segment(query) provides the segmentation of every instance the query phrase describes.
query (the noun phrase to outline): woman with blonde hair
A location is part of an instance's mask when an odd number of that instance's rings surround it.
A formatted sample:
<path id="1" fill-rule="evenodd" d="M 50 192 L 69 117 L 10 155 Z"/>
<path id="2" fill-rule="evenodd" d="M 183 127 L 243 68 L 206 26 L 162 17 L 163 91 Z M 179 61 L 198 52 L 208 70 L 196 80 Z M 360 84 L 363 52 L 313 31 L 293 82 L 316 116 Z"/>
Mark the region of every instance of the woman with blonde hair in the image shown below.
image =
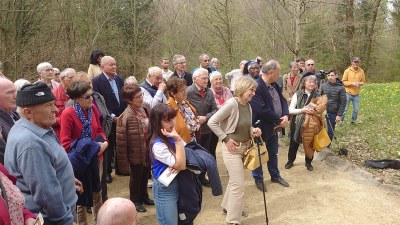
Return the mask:
<path id="1" fill-rule="evenodd" d="M 229 179 L 222 203 L 223 211 L 227 213 L 226 220 L 228 224 L 240 224 L 244 199 L 244 190 L 245 186 L 243 162 L 242 161 L 244 151 L 251 145 L 251 135 L 257 137 L 261 137 L 261 129 L 252 127 L 252 110 L 249 102 L 255 94 L 257 84 L 255 80 L 249 77 L 240 77 L 235 84 L 235 97 L 228 100 L 209 120 L 207 124 L 210 128 L 222 142 L 222 157 L 229 174 Z"/>

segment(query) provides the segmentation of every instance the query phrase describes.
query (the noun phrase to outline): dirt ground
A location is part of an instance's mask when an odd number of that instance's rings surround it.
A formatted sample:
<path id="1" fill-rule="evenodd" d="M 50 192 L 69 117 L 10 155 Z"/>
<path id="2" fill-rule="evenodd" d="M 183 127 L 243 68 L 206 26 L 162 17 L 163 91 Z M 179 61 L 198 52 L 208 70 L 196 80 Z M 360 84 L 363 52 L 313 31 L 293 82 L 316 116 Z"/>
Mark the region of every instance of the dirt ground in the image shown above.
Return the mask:
<path id="1" fill-rule="evenodd" d="M 270 181 L 269 174 L 264 166 L 267 189 L 266 198 L 269 224 L 285 225 L 302 224 L 316 225 L 327 224 L 399 224 L 400 212 L 400 193 L 379 187 L 369 182 L 361 181 L 349 173 L 340 171 L 329 166 L 323 161 L 313 160 L 314 171 L 309 172 L 304 165 L 304 155 L 299 152 L 293 167 L 289 170 L 284 168 L 287 158 L 287 147 L 280 142 L 279 157 L 279 166 L 282 176 L 291 186 L 286 188 Z M 241 221 L 243 225 L 253 225 L 266 224 L 262 195 L 256 188 L 250 171 L 246 171 L 246 188 L 244 209 L 249 215 Z M 223 196 L 215 197 L 211 195 L 211 188 L 204 188 L 202 210 L 195 221 L 195 225 L 221 225 L 226 224 L 220 205 Z M 114 176 L 113 183 L 109 185 L 109 197 L 120 197 L 129 198 L 129 177 Z M 139 213 L 140 224 L 157 224 L 155 206 L 144 206 L 149 210 L 145 213 Z M 217 151 L 217 160 L 222 184 L 225 191 L 228 175 L 221 156 L 220 147 Z M 151 196 L 151 189 L 148 190 Z"/>

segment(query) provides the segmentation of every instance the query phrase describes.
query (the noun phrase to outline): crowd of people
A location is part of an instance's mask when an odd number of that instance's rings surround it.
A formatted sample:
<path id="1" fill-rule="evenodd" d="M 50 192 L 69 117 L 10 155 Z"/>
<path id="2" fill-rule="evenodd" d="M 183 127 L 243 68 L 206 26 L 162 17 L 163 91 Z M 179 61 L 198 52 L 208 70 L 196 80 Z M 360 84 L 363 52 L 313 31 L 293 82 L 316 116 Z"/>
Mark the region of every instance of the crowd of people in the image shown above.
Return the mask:
<path id="1" fill-rule="evenodd" d="M 230 177 L 220 206 L 228 224 L 241 224 L 241 218 L 248 215 L 243 211 L 245 182 L 243 163 L 244 152 L 252 145 L 252 137 L 260 137 L 266 144 L 269 158 L 267 166 L 271 182 L 286 187 L 291 186 L 280 174 L 278 166 L 278 142 L 280 135 L 285 136 L 285 127 L 290 141 L 286 169 L 293 168 L 300 143 L 304 146 L 306 170 L 313 171 L 312 162 L 315 150 L 312 144 L 313 138 L 326 123 L 329 136 L 333 140 L 335 127 L 345 116 L 351 101 L 353 106 L 350 124 L 356 123 L 360 100 L 360 89 L 365 83 L 365 72 L 359 67 L 360 59 L 354 56 L 340 81 L 336 70 L 328 70 L 326 82 L 323 74 L 316 72 L 315 60 L 301 58 L 289 63 L 287 72 L 282 76 L 280 63 L 273 59 L 263 64 L 261 58 L 241 61 L 238 68 L 223 76 L 219 68 L 219 60 L 204 54 L 199 55 L 199 66 L 188 73 L 186 66 L 186 58 L 182 55 L 174 55 L 172 59 L 174 71 L 169 70 L 169 58 L 162 58 L 159 66 L 149 67 L 145 81 L 139 83 L 133 75 L 124 79 L 117 72 L 117 63 L 115 59 L 96 49 L 90 57 L 88 72 L 77 72 L 71 67 L 61 71 L 46 61 L 37 65 L 39 80 L 33 83 L 23 79 L 13 82 L 3 75 L 0 67 L 0 194 L 0 224 L 35 224 L 35 218 L 43 217 L 45 224 L 89 224 L 88 214 L 93 214 L 93 222 L 100 225 L 115 224 L 138 224 L 137 212 L 147 212 L 146 207 L 155 205 L 158 223 L 163 225 L 182 224 L 192 224 L 201 209 L 202 203 L 202 187 L 210 187 L 214 196 L 223 195 L 217 164 L 216 150 L 218 141 L 222 142 L 222 159 Z M 117 198 L 108 198 L 107 183 L 112 183 L 113 168 L 116 175 L 129 176 L 129 199 Z M 252 171 L 256 189 L 267 192 L 262 166 Z M 147 191 L 152 187 L 152 199 Z"/>

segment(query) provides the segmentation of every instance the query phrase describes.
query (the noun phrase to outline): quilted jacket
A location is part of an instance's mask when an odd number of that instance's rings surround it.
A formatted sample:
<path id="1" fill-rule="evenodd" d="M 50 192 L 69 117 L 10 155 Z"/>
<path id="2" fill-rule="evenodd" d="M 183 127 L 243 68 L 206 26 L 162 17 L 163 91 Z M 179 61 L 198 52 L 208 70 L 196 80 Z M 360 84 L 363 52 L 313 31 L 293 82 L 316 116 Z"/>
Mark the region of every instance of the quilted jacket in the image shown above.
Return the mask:
<path id="1" fill-rule="evenodd" d="M 145 136 L 143 128 L 140 122 L 140 118 L 137 117 L 129 106 L 125 110 L 119 117 L 116 124 L 116 150 L 119 172 L 123 174 L 129 174 L 130 170 L 129 164 L 133 164 L 137 165 L 139 164 L 148 165 L 148 156 L 147 149 L 145 145 Z M 146 103 L 144 103 L 143 107 L 145 110 L 147 115 L 150 116 L 150 106 Z"/>
<path id="2" fill-rule="evenodd" d="M 325 123 L 323 115 L 323 113 L 326 109 L 327 101 L 327 97 L 328 96 L 324 95 L 312 99 L 311 102 L 317 106 L 315 106 L 316 114 L 314 115 L 306 114 L 302 128 L 302 141 L 304 149 L 304 151 L 308 158 L 313 158 L 314 151 L 313 147 L 313 143 L 314 135 L 316 135 L 322 128 L 322 123 Z"/>

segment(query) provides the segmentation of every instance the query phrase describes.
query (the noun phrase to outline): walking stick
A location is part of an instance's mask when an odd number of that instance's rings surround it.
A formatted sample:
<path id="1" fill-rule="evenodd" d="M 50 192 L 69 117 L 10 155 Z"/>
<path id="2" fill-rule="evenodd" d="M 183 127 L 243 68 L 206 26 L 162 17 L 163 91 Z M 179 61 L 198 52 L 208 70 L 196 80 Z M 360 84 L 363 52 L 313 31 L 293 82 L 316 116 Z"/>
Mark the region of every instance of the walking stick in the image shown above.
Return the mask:
<path id="1" fill-rule="evenodd" d="M 260 149 L 261 139 L 259 137 L 255 137 L 254 140 L 257 144 L 258 153 L 258 157 L 261 171 L 262 178 L 262 182 L 263 192 L 262 190 L 263 196 L 264 205 L 265 215 L 265 221 L 267 225 L 269 224 L 268 216 L 267 211 L 267 207 L 265 195 L 265 189 L 263 173 L 261 157 L 260 153 Z M 254 125 L 254 127 L 261 121 L 259 120 L 258 119 Z"/>

